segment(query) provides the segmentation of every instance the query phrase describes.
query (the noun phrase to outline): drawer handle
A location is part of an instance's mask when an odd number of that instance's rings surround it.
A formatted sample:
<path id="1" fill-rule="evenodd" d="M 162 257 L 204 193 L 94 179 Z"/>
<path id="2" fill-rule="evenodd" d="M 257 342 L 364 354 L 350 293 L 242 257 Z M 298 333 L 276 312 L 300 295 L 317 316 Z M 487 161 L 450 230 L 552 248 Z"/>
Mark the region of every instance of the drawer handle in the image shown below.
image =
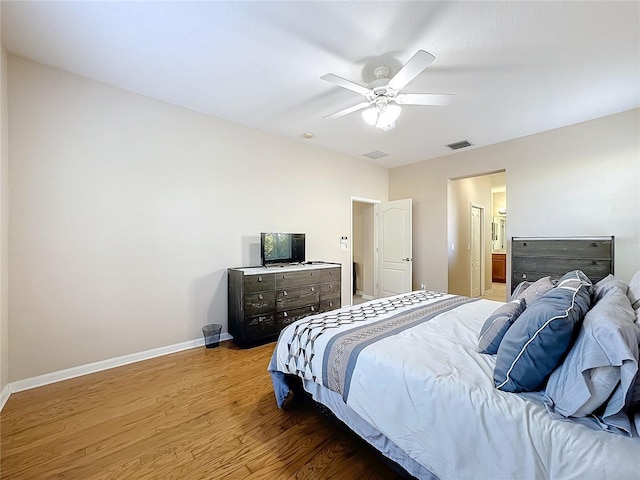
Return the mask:
<path id="1" fill-rule="evenodd" d="M 258 298 L 261 300 L 263 299 L 263 295 L 261 294 L 260 293 Z"/>
<path id="2" fill-rule="evenodd" d="M 523 263 L 527 263 L 527 260 L 525 259 L 523 259 Z"/>
<path id="3" fill-rule="evenodd" d="M 261 276 L 258 276 L 258 282 L 262 282 L 263 281 Z"/>
<path id="4" fill-rule="evenodd" d="M 333 303 L 331 302 L 329 302 L 329 306 L 332 307 L 333 307 Z"/>
<path id="5" fill-rule="evenodd" d="M 287 294 L 288 296 L 287 291 L 283 291 L 283 296 L 287 296 Z"/>
<path id="6" fill-rule="evenodd" d="M 527 247 L 527 243 L 525 241 L 523 244 L 523 247 Z"/>
<path id="7" fill-rule="evenodd" d="M 592 247 L 597 247 L 598 246 L 596 242 L 593 242 L 592 245 Z"/>
<path id="8" fill-rule="evenodd" d="M 311 306 L 311 311 L 314 312 L 315 311 L 315 307 L 313 306 Z"/>
<path id="9" fill-rule="evenodd" d="M 284 312 L 283 315 L 283 317 L 286 317 L 284 318 L 288 317 L 288 313 L 286 312 Z"/>
<path id="10" fill-rule="evenodd" d="M 312 285 L 311 290 L 311 292 L 315 291 L 314 287 Z"/>

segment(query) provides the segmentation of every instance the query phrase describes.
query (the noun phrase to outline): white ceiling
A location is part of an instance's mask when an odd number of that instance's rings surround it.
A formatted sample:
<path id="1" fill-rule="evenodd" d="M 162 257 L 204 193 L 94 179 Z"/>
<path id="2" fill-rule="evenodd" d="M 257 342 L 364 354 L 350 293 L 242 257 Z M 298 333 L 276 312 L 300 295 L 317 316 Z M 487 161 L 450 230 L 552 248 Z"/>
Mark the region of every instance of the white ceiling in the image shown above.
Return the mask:
<path id="1" fill-rule="evenodd" d="M 373 162 L 390 168 L 452 153 L 446 144 L 466 140 L 478 147 L 640 107 L 640 2 L 595 1 L 591 2 L 354 2 L 300 1 L 296 2 L 82 1 L 2 1 L 2 41 L 9 52 L 108 84 L 228 120 L 366 160 L 365 153 L 379 150 L 390 155 Z M 402 91 L 406 92 L 454 93 L 454 102 L 448 106 L 405 106 L 394 130 L 385 132 L 365 124 L 358 112 L 330 121 L 322 117 L 361 102 L 362 96 L 319 79 L 329 72 L 364 85 L 373 80 L 373 68 L 387 64 L 393 74 L 420 48 L 432 53 L 437 60 Z M 310 131 L 315 135 L 309 141 L 301 136 Z"/>

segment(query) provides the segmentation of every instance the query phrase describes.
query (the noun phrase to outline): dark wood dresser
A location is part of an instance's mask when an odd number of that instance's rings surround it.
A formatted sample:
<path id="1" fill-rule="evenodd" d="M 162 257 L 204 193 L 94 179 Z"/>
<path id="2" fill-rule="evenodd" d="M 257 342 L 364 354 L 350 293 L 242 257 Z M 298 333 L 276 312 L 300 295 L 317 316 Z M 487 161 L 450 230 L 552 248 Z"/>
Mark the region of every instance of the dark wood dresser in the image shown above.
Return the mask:
<path id="1" fill-rule="evenodd" d="M 614 271 L 614 236 L 599 236 L 597 237 L 568 237 L 564 238 L 542 237 L 513 237 L 511 247 L 512 259 L 511 292 L 521 281 L 528 281 L 532 282 L 546 276 L 559 277 L 570 271 L 578 269 L 584 272 L 594 284 Z"/>
<path id="2" fill-rule="evenodd" d="M 256 345 L 274 340 L 285 326 L 300 318 L 313 314 L 339 308 L 341 304 L 341 265 L 333 263 L 320 263 L 322 264 L 235 268 L 228 268 L 228 328 L 236 343 L 243 347 Z"/>

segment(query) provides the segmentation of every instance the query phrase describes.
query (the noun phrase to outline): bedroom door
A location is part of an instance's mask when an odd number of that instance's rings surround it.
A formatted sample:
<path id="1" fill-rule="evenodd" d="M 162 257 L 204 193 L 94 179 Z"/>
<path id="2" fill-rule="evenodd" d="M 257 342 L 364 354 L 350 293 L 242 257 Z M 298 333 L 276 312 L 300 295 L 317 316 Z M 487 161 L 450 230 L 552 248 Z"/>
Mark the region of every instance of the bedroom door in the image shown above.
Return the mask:
<path id="1" fill-rule="evenodd" d="M 407 199 L 375 204 L 375 220 L 377 224 L 376 247 L 377 276 L 376 283 L 376 297 L 384 297 L 412 291 L 412 199 Z"/>

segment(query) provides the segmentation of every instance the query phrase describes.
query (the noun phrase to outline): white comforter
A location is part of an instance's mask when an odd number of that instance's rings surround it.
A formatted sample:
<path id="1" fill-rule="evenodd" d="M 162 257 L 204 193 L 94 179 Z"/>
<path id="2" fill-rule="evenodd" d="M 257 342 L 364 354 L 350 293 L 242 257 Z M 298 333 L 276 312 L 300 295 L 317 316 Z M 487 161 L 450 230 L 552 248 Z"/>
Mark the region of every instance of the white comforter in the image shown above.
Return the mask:
<path id="1" fill-rule="evenodd" d="M 492 379 L 495 357 L 476 353 L 478 333 L 484 321 L 501 303 L 492 301 L 481 300 L 460 306 L 429 321 L 369 345 L 360 352 L 351 380 L 347 405 L 420 464 L 442 479 L 517 479 L 553 478 L 558 479 L 640 479 L 640 440 L 595 430 L 572 422 L 552 419 L 541 401 L 519 395 L 495 390 Z M 276 351 L 278 371 L 287 372 L 287 344 L 280 341 Z M 315 346 L 314 367 L 317 374 L 322 368 L 321 348 L 328 340 L 329 334 L 320 336 Z M 286 338 L 286 330 L 280 338 Z M 318 383 L 323 375 L 317 375 Z"/>

